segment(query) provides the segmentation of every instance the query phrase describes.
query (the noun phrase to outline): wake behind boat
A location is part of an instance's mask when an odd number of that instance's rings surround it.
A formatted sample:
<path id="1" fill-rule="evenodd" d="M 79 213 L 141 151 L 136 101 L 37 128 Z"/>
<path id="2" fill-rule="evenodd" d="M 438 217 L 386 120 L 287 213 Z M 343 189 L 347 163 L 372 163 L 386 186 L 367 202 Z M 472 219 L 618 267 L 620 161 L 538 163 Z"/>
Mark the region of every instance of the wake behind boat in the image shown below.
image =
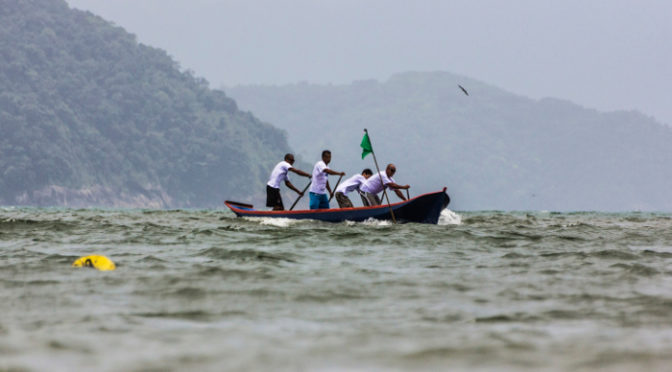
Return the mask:
<path id="1" fill-rule="evenodd" d="M 231 209 L 238 217 L 265 217 L 299 219 L 311 219 L 328 222 L 339 222 L 348 221 L 361 222 L 371 218 L 379 220 L 392 220 L 391 209 L 398 223 L 413 222 L 431 224 L 437 224 L 442 210 L 449 204 L 450 200 L 445 187 L 440 191 L 424 194 L 407 200 L 389 205 L 385 204 L 376 206 L 366 207 L 285 211 L 262 211 L 254 209 L 253 205 L 231 201 L 225 201 L 225 205 Z"/>

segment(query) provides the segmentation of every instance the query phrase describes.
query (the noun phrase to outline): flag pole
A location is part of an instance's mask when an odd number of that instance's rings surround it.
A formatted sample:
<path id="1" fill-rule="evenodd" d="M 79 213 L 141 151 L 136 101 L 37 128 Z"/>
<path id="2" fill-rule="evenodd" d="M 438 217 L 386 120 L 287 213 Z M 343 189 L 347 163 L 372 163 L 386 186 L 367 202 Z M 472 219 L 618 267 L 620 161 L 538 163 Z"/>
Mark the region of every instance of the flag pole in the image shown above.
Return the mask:
<path id="1" fill-rule="evenodd" d="M 381 184 L 383 187 L 383 193 L 388 205 L 393 222 L 393 223 L 397 224 L 396 219 L 390 203 L 389 198 L 386 192 L 385 186 L 382 179 L 382 175 L 380 175 L 380 171 L 373 148 L 372 143 L 371 146 L 371 152 L 373 156 L 374 161 L 379 177 Z M 365 127 L 364 131 L 366 134 L 370 144 L 370 141 L 371 143 L 370 137 L 366 128 Z"/>

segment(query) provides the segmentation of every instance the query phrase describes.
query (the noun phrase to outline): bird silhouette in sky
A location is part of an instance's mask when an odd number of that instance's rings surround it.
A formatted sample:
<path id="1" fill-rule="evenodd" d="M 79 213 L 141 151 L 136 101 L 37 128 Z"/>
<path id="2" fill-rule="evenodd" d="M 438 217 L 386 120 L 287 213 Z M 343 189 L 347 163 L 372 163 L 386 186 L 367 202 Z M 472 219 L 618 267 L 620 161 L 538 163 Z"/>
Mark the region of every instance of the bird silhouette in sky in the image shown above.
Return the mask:
<path id="1" fill-rule="evenodd" d="M 465 88 L 458 84 L 458 87 L 463 91 L 465 95 L 469 96 L 469 94 Z"/>

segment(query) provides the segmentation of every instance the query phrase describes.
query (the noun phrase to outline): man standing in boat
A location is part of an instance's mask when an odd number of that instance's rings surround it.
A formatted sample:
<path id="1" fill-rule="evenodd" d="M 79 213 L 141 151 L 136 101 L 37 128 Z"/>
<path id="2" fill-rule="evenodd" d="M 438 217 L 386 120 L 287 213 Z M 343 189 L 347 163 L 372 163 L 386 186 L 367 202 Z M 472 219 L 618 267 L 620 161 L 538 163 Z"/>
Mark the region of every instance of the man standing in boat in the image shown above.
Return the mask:
<path id="1" fill-rule="evenodd" d="M 349 193 L 355 190 L 359 192 L 361 184 L 367 180 L 372 175 L 372 171 L 368 168 L 363 170 L 361 174 L 357 174 L 351 177 L 339 185 L 335 192 L 335 197 L 338 204 L 340 208 L 352 208 L 353 206 L 352 202 L 347 195 Z"/>
<path id="2" fill-rule="evenodd" d="M 271 207 L 275 210 L 284 210 L 284 207 L 280 193 L 280 184 L 283 180 L 287 187 L 295 191 L 300 195 L 304 194 L 299 190 L 289 181 L 288 172 L 291 171 L 299 175 L 310 178 L 309 174 L 293 167 L 295 160 L 293 154 L 287 153 L 284 158 L 284 161 L 279 162 L 274 168 L 266 187 L 267 197 L 266 207 Z"/>
<path id="3" fill-rule="evenodd" d="M 396 171 L 396 166 L 393 164 L 388 164 L 385 171 L 381 171 L 377 174 L 367 179 L 360 187 L 364 195 L 362 195 L 362 200 L 365 206 L 374 206 L 381 205 L 381 199 L 376 195 L 386 188 L 391 189 L 403 200 L 407 200 L 406 199 L 399 189 L 410 189 L 409 185 L 402 186 L 397 184 L 392 177 Z"/>
<path id="4" fill-rule="evenodd" d="M 331 152 L 325 149 L 322 153 L 322 160 L 317 162 L 313 168 L 312 177 L 312 181 L 309 194 L 310 200 L 310 209 L 329 209 L 329 201 L 326 192 L 327 190 L 331 196 L 332 192 L 328 180 L 328 175 L 338 175 L 343 176 L 346 172 L 338 172 L 331 170 L 328 166 L 331 160 Z"/>

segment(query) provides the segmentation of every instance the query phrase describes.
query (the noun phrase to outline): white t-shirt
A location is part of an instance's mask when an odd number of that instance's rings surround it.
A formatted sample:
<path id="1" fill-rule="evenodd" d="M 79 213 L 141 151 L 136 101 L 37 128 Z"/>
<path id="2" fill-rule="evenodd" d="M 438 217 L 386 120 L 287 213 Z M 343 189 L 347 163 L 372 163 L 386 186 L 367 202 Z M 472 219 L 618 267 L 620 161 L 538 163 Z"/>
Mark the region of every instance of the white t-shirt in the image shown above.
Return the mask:
<path id="1" fill-rule="evenodd" d="M 359 188 L 362 183 L 366 181 L 366 178 L 360 174 L 356 174 L 340 184 L 336 190 L 336 192 L 340 192 L 346 195 L 351 192 Z"/>
<path id="2" fill-rule="evenodd" d="M 368 178 L 360 187 L 362 191 L 371 193 L 376 194 L 383 191 L 384 187 L 388 187 L 388 183 L 396 183 L 392 178 L 387 176 L 385 171 L 381 171 L 377 174 L 375 174 Z M 385 186 L 381 185 L 381 175 L 382 177 L 382 181 Z"/>
<path id="3" fill-rule="evenodd" d="M 312 182 L 310 188 L 310 192 L 318 194 L 326 194 L 326 185 L 328 178 L 328 174 L 323 171 L 329 168 L 324 161 L 320 160 L 315 165 L 313 169 L 312 176 Z"/>
<path id="4" fill-rule="evenodd" d="M 289 181 L 288 174 L 288 170 L 293 166 L 285 161 L 281 161 L 274 167 L 267 185 L 274 188 L 279 189 L 281 181 Z"/>

